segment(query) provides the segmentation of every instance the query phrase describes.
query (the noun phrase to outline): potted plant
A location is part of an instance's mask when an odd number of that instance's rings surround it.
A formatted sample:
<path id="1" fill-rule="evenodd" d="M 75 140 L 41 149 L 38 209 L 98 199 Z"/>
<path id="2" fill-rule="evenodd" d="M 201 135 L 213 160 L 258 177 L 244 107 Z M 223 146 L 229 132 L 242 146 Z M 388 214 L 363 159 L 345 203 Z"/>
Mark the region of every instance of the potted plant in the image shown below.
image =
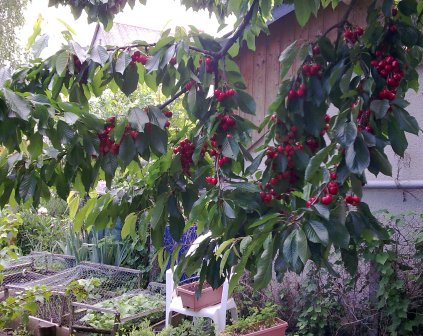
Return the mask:
<path id="1" fill-rule="evenodd" d="M 255 310 L 252 315 L 239 319 L 231 325 L 226 327 L 222 336 L 284 336 L 289 323 L 282 320 L 277 317 L 277 310 L 275 305 L 266 305 L 261 311 Z"/>
<path id="2" fill-rule="evenodd" d="M 191 283 L 185 284 L 177 287 L 177 295 L 181 297 L 182 303 L 184 307 L 197 311 L 201 310 L 203 308 L 208 306 L 212 306 L 221 302 L 223 285 L 216 289 L 213 289 L 206 281 L 203 285 L 199 296 L 197 294 L 199 287 L 199 282 L 193 282 Z"/>

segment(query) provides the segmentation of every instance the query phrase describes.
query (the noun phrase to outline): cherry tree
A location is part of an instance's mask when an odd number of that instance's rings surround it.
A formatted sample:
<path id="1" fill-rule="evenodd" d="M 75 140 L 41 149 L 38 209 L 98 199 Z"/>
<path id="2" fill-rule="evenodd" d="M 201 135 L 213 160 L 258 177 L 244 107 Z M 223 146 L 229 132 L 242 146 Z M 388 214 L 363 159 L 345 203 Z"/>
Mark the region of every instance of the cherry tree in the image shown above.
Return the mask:
<path id="1" fill-rule="evenodd" d="M 153 44 L 138 41 L 125 47 L 82 47 L 73 40 L 48 59 L 36 59 L 12 72 L 0 69 L 0 204 L 38 204 L 41 198 L 49 198 L 52 190 L 68 201 L 75 228 L 112 226 L 118 217 L 125 221 L 121 235 L 151 236 L 161 265 L 176 261 L 179 247 L 169 256 L 163 246 L 163 233 L 168 223 L 173 239 L 179 240 L 184 231 L 195 224 L 199 233 L 210 231 L 194 252 L 180 261 L 176 273 L 199 271 L 200 279 L 216 287 L 233 268 L 230 286 L 234 287 L 245 270 L 249 270 L 256 287 L 263 287 L 272 279 L 272 268 L 280 278 L 287 269 L 300 272 L 308 260 L 332 270 L 328 255 L 333 250 L 339 252 L 346 268 L 353 274 L 357 267 L 357 248 L 362 241 L 387 238 L 386 234 L 361 198 L 366 173 L 391 175 L 391 165 L 384 151 L 388 147 L 402 157 L 407 147 L 405 132 L 418 134 L 420 130 L 415 118 L 407 112 L 406 92 L 410 89 L 418 90 L 418 75 L 416 68 L 421 62 L 423 42 L 422 27 L 423 4 L 414 0 L 370 2 L 366 27 L 358 27 L 348 19 L 357 2 L 352 0 L 342 20 L 312 41 L 292 43 L 280 56 L 281 85 L 263 125 L 255 125 L 235 112 L 255 113 L 255 101 L 246 91 L 246 86 L 235 59 L 243 42 L 253 47 L 255 37 L 267 27 L 272 11 L 283 0 L 230 0 L 223 2 L 208 0 L 182 0 L 183 5 L 194 10 L 207 9 L 222 22 L 230 13 L 239 18 L 230 36 L 215 38 L 193 28 L 188 32 L 178 28 L 173 36 L 169 29 Z M 130 96 L 143 83 L 153 90 L 160 90 L 168 99 L 158 106 L 141 106 L 129 109 L 126 113 L 103 120 L 90 113 L 88 101 L 108 88 Z M 115 15 L 136 0 L 82 1 L 50 0 L 51 5 L 68 5 L 77 18 L 85 10 L 90 23 L 100 21 L 108 30 Z M 133 184 L 123 192 L 89 198 L 80 209 L 80 198 L 86 198 L 101 178 L 111 186 L 117 173 L 130 174 Z M 177 99 L 182 99 L 187 116 L 194 126 L 170 137 L 168 129 L 172 121 L 172 112 L 168 106 Z M 294 1 L 297 19 L 302 26 L 322 7 L 338 5 L 338 0 Z M 263 146 L 255 153 L 248 152 L 251 130 L 269 128 Z M 284 79 L 295 60 L 302 64 L 292 78 Z M 338 34 L 333 41 L 326 36 L 334 29 Z M 327 115 L 330 105 L 336 109 L 335 115 Z"/>

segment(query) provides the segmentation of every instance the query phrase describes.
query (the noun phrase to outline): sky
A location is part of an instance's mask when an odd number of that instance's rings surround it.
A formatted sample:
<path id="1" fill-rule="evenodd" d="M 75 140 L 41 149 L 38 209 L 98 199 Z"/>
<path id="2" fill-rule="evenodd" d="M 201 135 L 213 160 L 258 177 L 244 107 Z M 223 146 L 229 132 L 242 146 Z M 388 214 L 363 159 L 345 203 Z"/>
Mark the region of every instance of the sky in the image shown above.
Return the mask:
<path id="1" fill-rule="evenodd" d="M 193 25 L 205 32 L 214 35 L 219 25 L 215 17 L 210 18 L 208 12 L 203 11 L 199 12 L 187 11 L 184 6 L 180 5 L 179 0 L 148 0 L 146 7 L 137 3 L 133 11 L 126 5 L 126 10 L 115 17 L 115 22 L 130 24 L 160 31 L 177 26 L 184 26 Z M 49 54 L 60 48 L 61 44 L 65 41 L 62 36 L 61 31 L 65 30 L 65 26 L 59 22 L 58 18 L 64 21 L 72 27 L 77 34 L 74 38 L 81 45 L 86 46 L 90 44 L 95 28 L 95 24 L 88 25 L 84 12 L 79 20 L 74 19 L 68 7 L 48 7 L 48 0 L 33 0 L 28 6 L 25 11 L 26 23 L 23 28 L 19 30 L 18 35 L 22 45 L 26 45 L 28 38 L 32 33 L 34 23 L 39 15 L 43 16 L 42 31 L 50 36 L 48 50 Z M 228 21 L 233 23 L 233 19 Z"/>

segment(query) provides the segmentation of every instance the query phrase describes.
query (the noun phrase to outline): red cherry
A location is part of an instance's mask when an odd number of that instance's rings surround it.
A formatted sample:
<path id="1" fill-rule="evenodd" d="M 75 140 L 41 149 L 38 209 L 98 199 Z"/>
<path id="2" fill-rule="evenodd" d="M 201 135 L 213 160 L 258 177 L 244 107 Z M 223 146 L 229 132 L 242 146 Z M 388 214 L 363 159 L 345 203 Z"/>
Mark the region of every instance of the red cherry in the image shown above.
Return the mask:
<path id="1" fill-rule="evenodd" d="M 396 33 L 397 32 L 397 28 L 396 25 L 392 25 L 389 27 L 389 31 L 392 33 Z"/>
<path id="2" fill-rule="evenodd" d="M 279 182 L 280 181 L 276 178 L 271 178 L 269 182 L 272 186 L 276 186 Z"/>
<path id="3" fill-rule="evenodd" d="M 364 29 L 360 26 L 358 26 L 356 30 L 356 31 L 359 36 L 363 35 L 364 31 Z"/>
<path id="4" fill-rule="evenodd" d="M 171 65 L 175 65 L 177 62 L 177 61 L 176 57 L 172 57 L 169 62 Z"/>
<path id="5" fill-rule="evenodd" d="M 320 202 L 325 205 L 329 205 L 332 201 L 333 200 L 333 196 L 330 194 L 328 194 L 322 197 L 321 198 Z"/>
<path id="6" fill-rule="evenodd" d="M 133 130 L 130 132 L 130 136 L 134 139 L 138 137 L 137 136 L 139 135 L 139 132 L 135 130 Z"/>
<path id="7" fill-rule="evenodd" d="M 288 96 L 288 100 L 292 100 L 297 97 L 297 93 L 296 91 L 291 89 L 290 91 L 289 89 Z"/>
<path id="8" fill-rule="evenodd" d="M 392 16 L 396 16 L 398 12 L 397 8 L 394 7 L 394 9 L 393 7 L 391 11 L 392 15 Z"/>
<path id="9" fill-rule="evenodd" d="M 314 46 L 312 49 L 313 55 L 317 55 L 320 54 L 320 47 L 318 46 Z"/>
<path id="10" fill-rule="evenodd" d="M 111 149 L 112 153 L 116 155 L 117 154 L 118 154 L 120 146 L 119 144 L 115 143 L 113 145 L 112 143 Z"/>
<path id="11" fill-rule="evenodd" d="M 339 191 L 339 187 L 337 183 L 333 181 L 332 181 L 328 183 L 328 189 L 329 193 L 333 195 L 337 195 Z"/>
<path id="12" fill-rule="evenodd" d="M 305 85 L 303 84 L 302 83 L 298 89 L 297 89 L 296 93 L 298 97 L 302 97 L 304 95 L 305 91 Z"/>
<path id="13" fill-rule="evenodd" d="M 330 179 L 332 180 L 336 180 L 337 176 L 337 173 L 335 171 L 331 171 L 333 172 L 330 172 Z"/>

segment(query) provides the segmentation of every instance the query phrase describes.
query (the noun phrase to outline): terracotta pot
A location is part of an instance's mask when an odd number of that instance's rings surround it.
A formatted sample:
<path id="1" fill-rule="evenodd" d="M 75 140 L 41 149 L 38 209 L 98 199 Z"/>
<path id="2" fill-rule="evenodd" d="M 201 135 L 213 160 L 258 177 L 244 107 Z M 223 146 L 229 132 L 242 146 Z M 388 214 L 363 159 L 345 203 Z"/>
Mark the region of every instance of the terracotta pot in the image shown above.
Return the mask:
<path id="1" fill-rule="evenodd" d="M 274 325 L 271 327 L 253 332 L 243 335 L 244 336 L 285 336 L 285 332 L 288 327 L 288 323 L 278 318 L 274 318 Z"/>
<path id="2" fill-rule="evenodd" d="M 215 290 L 208 284 L 204 282 L 200 297 L 197 300 L 196 295 L 196 289 L 198 286 L 198 282 L 191 283 L 180 286 L 177 287 L 177 295 L 181 297 L 182 303 L 185 308 L 191 309 L 195 311 L 198 311 L 205 307 L 215 305 L 221 302 L 223 286 L 221 286 Z"/>

